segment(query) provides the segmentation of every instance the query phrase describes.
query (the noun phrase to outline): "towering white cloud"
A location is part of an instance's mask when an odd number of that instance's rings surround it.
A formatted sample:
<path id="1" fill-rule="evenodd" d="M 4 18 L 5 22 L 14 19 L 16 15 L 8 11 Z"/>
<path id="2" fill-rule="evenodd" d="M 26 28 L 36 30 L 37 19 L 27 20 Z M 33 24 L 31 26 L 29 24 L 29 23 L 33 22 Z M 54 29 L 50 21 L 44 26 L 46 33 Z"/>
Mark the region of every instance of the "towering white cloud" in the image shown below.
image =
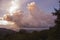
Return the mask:
<path id="1" fill-rule="evenodd" d="M 27 5 L 27 7 L 29 12 L 28 12 L 29 15 L 26 17 L 26 16 L 23 11 L 20 11 L 20 10 L 16 10 L 15 13 L 13 13 L 13 15 L 7 14 L 4 16 L 4 20 L 11 21 L 15 22 L 17 25 L 21 27 L 21 25 L 26 25 L 26 24 L 29 24 L 30 26 L 35 26 L 35 27 L 38 27 L 39 26 L 39 27 L 49 27 L 49 26 L 53 26 L 54 25 L 54 19 L 55 19 L 54 16 L 52 16 L 52 14 L 49 14 L 49 13 L 48 14 L 43 12 L 43 11 L 41 11 L 41 9 L 39 9 L 39 7 L 36 5 L 35 2 L 33 2 Z M 29 13 L 30 13 L 30 14 Z"/>
<path id="2" fill-rule="evenodd" d="M 28 5 L 27 7 L 31 14 L 33 18 L 30 23 L 33 25 L 33 23 L 36 27 L 36 25 L 39 26 L 37 25 L 44 27 L 42 26 L 47 26 L 45 27 L 50 26 L 54 24 L 54 18 L 55 20 L 54 16 L 51 15 L 53 14 L 49 14 L 48 12 L 48 14 L 43 12 L 43 10 L 42 12 L 40 8 L 39 10 L 39 7 L 34 3 L 36 2 L 33 2 L 29 4 Z"/>
<path id="3" fill-rule="evenodd" d="M 16 27 L 15 27 L 14 31 L 17 27 L 17 30 L 19 30 L 18 27 L 19 25 L 19 29 L 22 25 L 30 25 L 28 26 L 27 27 L 31 26 L 30 27 L 34 26 L 32 27 L 46 27 L 53 26 L 54 25 L 54 21 L 55 17 L 53 16 L 51 15 L 53 14 L 49 14 L 48 12 L 48 14 L 43 12 L 39 7 L 40 6 L 36 6 L 38 5 L 34 2 L 30 2 L 32 3 L 27 4 L 27 10 L 28 8 L 27 14 L 28 12 L 27 17 L 25 12 L 24 14 L 24 11 L 19 10 L 21 9 L 14 11 L 16 12 L 12 13 L 14 15 L 10 15 L 10 13 L 8 13 L 3 16 L 3 20 L 13 22 L 18 26 Z M 11 27 L 12 30 L 14 27 Z M 7 28 L 9 28 L 8 26 Z"/>

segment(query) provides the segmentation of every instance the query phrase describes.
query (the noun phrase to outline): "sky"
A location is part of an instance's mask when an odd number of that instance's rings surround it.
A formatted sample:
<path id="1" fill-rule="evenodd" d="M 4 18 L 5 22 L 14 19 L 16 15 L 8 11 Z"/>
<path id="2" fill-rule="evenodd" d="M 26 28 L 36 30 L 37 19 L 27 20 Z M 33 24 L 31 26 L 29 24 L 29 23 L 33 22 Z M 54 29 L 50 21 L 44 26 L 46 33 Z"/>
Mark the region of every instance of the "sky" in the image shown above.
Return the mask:
<path id="1" fill-rule="evenodd" d="M 41 10 L 47 13 L 50 13 L 54 11 L 54 8 L 58 8 L 57 9 L 59 8 L 59 4 L 58 1 L 60 0 L 21 0 L 21 6 L 22 8 L 20 9 L 25 10 L 27 9 L 25 8 L 27 4 L 31 2 L 35 2 L 39 7 Z M 0 15 L 1 17 L 4 13 L 5 15 L 6 10 L 9 8 L 11 0 L 0 0 Z M 22 6 L 22 4 L 23 4 L 23 5 Z"/>
<path id="2" fill-rule="evenodd" d="M 56 8 L 58 9 L 59 7 L 59 2 L 58 4 L 59 0 L 32 0 L 29 2 L 34 1 L 35 1 L 41 9 L 45 11 L 46 12 L 53 12 L 55 7 Z"/>
<path id="3" fill-rule="evenodd" d="M 58 9 L 59 5 L 58 7 L 58 0 L 42 0 L 38 1 L 36 0 L 38 5 L 39 4 L 40 4 L 41 7 L 44 11 L 49 12 L 53 12 L 55 7 L 56 8 Z M 39 2 L 39 3 L 38 3 L 38 2 Z"/>
<path id="4" fill-rule="evenodd" d="M 23 26 L 25 26 L 26 28 L 49 28 L 50 26 L 54 26 L 56 24 L 54 22 L 55 19 L 56 19 L 56 16 L 54 16 L 51 13 L 54 12 L 54 8 L 56 8 L 59 9 L 59 3 L 58 4 L 59 0 L 0 0 L 0 17 L 2 17 L 2 22 L 0 22 L 2 25 L 5 25 L 3 22 L 5 21 L 5 22 L 8 22 L 8 24 L 6 24 L 6 26 L 8 26 L 9 22 L 12 22 L 15 23 L 18 27 L 15 27 L 14 26 L 10 28 L 10 26 L 8 27 L 3 26 L 3 28 L 13 29 L 13 30 L 16 30 L 16 28 L 19 30 L 21 28 L 21 26 L 24 28 Z M 10 24 L 12 26 L 11 23 Z M 2 23 L 3 23 L 3 24 Z"/>

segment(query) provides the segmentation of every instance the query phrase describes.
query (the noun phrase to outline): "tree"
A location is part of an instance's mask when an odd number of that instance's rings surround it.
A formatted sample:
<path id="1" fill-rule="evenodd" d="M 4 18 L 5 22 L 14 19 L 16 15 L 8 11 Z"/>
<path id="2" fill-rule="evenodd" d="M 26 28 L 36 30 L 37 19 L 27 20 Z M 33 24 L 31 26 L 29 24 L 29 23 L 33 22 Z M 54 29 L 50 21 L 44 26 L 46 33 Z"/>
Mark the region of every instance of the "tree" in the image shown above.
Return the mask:
<path id="1" fill-rule="evenodd" d="M 57 17 L 55 21 L 55 26 L 52 28 L 50 28 L 49 33 L 49 40 L 60 40 L 60 9 L 57 10 L 56 8 L 54 13 L 51 13 L 56 16 L 57 16 Z"/>

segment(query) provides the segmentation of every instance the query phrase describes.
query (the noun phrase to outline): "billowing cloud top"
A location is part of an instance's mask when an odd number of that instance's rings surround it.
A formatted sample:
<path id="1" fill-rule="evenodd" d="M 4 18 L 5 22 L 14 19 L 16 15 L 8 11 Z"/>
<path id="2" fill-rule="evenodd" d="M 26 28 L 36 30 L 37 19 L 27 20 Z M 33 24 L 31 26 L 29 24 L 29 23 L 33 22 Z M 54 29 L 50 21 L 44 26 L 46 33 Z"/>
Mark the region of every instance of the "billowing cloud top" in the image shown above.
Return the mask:
<path id="1" fill-rule="evenodd" d="M 31 26 L 36 27 L 41 27 L 39 28 L 44 27 L 46 27 L 44 28 L 51 26 L 55 25 L 54 24 L 55 17 L 53 16 L 51 15 L 53 14 L 49 14 L 45 13 L 42 11 L 41 10 L 37 5 L 35 2 L 32 2 L 28 4 L 27 5 L 28 12 L 27 13 L 28 13 L 26 18 L 26 13 L 24 13 L 24 11 L 18 10 L 14 11 L 16 12 L 12 14 L 14 15 L 10 15 L 10 13 L 8 13 L 3 16 L 3 20 L 10 21 L 16 23 L 16 25 L 18 25 L 20 27 L 24 25 L 26 26 L 29 27 L 33 27 Z M 18 28 L 17 26 L 16 28 Z M 27 25 L 28 25 L 29 26 L 27 26 Z M 7 28 L 8 28 L 8 27 L 7 26 Z M 13 28 L 13 27 L 12 26 L 12 28 Z"/>
<path id="2" fill-rule="evenodd" d="M 39 7 L 34 3 L 36 2 L 33 2 L 29 4 L 28 5 L 27 7 L 30 12 L 31 16 L 32 14 L 33 19 L 30 21 L 31 25 L 33 25 L 38 26 L 38 25 L 43 27 L 45 26 L 47 26 L 45 27 L 50 26 L 54 24 L 54 18 L 55 20 L 54 16 L 51 15 L 53 14 L 48 14 L 43 12 L 43 10 L 42 12 L 40 8 L 39 10 Z M 31 21 L 32 21 L 32 22 L 31 23 Z"/>

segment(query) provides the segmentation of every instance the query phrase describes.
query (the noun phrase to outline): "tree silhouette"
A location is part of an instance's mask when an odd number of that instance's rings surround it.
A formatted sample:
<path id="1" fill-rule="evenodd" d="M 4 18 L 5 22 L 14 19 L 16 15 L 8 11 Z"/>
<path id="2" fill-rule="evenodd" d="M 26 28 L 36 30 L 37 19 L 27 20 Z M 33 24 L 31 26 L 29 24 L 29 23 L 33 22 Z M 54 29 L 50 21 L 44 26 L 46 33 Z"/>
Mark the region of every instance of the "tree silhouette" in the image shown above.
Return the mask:
<path id="1" fill-rule="evenodd" d="M 60 9 L 57 10 L 56 8 L 54 13 L 51 13 L 56 16 L 57 16 L 56 20 L 55 21 L 55 26 L 48 31 L 50 31 L 49 34 L 49 40 L 60 40 Z"/>

